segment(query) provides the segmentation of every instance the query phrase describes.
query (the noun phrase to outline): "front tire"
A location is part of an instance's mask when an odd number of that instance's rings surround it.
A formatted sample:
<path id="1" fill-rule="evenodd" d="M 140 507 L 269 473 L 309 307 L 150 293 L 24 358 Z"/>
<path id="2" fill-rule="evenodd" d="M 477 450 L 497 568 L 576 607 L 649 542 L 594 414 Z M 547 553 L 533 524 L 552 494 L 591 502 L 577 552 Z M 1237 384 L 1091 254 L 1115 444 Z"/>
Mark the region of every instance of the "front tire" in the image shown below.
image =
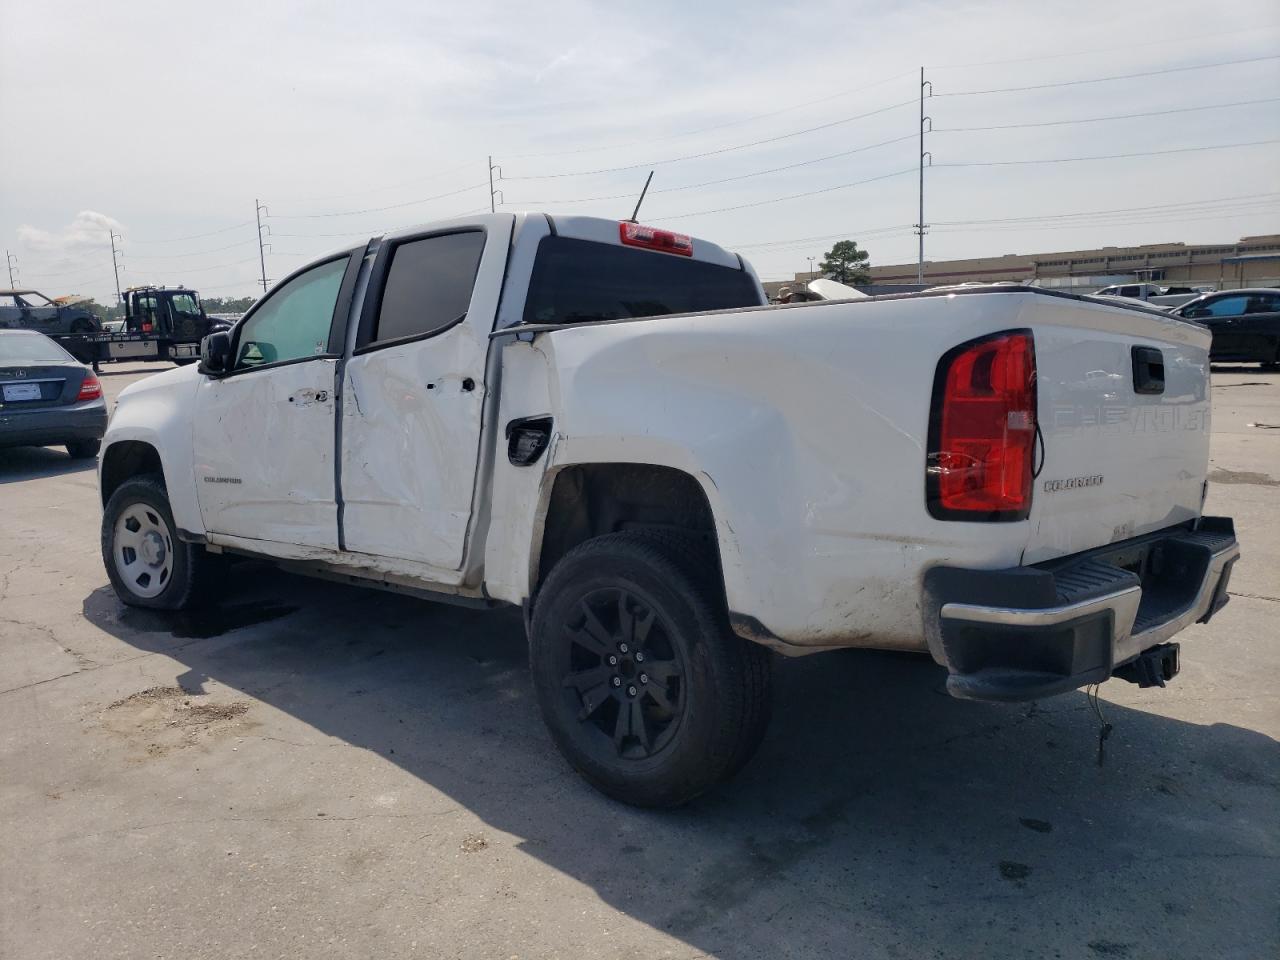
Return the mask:
<path id="1" fill-rule="evenodd" d="M 734 634 L 728 624 L 713 555 L 689 541 L 622 532 L 592 539 L 569 552 L 551 571 L 537 597 L 530 636 L 532 673 L 541 712 L 560 751 L 583 777 L 610 797 L 642 807 L 669 807 L 683 804 L 728 778 L 750 758 L 762 738 L 769 717 L 771 665 L 769 651 Z"/>
<path id="2" fill-rule="evenodd" d="M 162 610 L 182 610 L 208 597 L 216 572 L 215 560 L 201 546 L 179 540 L 163 481 L 157 475 L 141 475 L 126 480 L 113 492 L 104 510 L 101 532 L 102 557 L 111 583 L 121 601 L 127 605 Z"/>

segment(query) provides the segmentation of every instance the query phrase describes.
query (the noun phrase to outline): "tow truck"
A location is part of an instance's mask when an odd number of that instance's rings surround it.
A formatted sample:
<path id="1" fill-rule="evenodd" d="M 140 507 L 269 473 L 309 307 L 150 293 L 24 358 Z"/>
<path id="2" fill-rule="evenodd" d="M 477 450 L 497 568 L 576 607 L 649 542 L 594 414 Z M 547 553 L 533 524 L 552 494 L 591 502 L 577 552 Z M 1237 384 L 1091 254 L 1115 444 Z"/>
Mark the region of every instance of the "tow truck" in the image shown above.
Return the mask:
<path id="1" fill-rule="evenodd" d="M 148 285 L 127 288 L 120 296 L 126 313 L 120 331 L 68 334 L 53 337 L 77 357 L 90 359 L 95 363 L 110 360 L 172 361 L 182 366 L 199 359 L 201 341 L 208 334 L 228 327 L 225 322 L 208 316 L 196 290 L 182 286 L 171 287 Z"/>

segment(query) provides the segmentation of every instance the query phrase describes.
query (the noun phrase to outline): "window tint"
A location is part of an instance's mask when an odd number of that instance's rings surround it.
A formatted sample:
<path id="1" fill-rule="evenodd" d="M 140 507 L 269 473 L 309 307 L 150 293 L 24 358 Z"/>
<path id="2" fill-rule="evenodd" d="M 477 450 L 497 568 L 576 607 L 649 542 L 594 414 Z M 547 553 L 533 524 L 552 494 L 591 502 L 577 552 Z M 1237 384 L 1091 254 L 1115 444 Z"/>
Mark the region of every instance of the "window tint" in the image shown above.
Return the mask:
<path id="1" fill-rule="evenodd" d="M 317 266 L 299 275 L 277 290 L 247 319 L 239 334 L 236 369 L 252 367 L 318 355 L 326 353 L 335 306 L 349 258 L 344 257 Z"/>
<path id="2" fill-rule="evenodd" d="M 1242 315 L 1246 310 L 1249 298 L 1242 295 L 1233 295 L 1212 300 L 1202 304 L 1196 315 L 1200 316 L 1221 317 Z"/>
<path id="3" fill-rule="evenodd" d="M 561 323 L 652 316 L 760 305 L 762 301 L 751 276 L 745 271 L 661 253 L 563 237 L 546 237 L 540 242 L 523 319 L 527 323 Z"/>
<path id="4" fill-rule="evenodd" d="M 394 249 L 380 306 L 377 325 L 373 339 L 380 342 L 429 334 L 451 325 L 467 312 L 486 235 L 478 230 L 426 238 L 401 244 Z"/>
<path id="5" fill-rule="evenodd" d="M 1255 294 L 1250 296 L 1247 308 L 1245 312 L 1249 314 L 1275 312 L 1280 311 L 1280 294 Z"/>

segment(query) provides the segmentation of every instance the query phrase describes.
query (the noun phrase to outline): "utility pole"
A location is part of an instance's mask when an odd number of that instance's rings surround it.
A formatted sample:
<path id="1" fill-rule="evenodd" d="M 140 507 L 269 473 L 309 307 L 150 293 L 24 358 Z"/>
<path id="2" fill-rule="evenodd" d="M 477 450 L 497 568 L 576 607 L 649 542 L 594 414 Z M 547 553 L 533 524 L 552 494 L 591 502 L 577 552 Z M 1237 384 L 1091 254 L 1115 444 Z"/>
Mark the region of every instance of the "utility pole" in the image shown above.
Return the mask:
<path id="1" fill-rule="evenodd" d="M 505 202 L 501 189 L 494 189 L 494 173 L 497 171 L 498 180 L 502 178 L 502 170 L 500 165 L 494 165 L 493 158 L 490 154 L 488 161 L 489 193 L 490 196 L 491 212 L 496 212 L 496 202 Z"/>
<path id="2" fill-rule="evenodd" d="M 809 279 L 811 282 L 814 278 L 815 268 L 814 270 L 815 258 L 811 256 L 807 258 L 809 265 Z"/>
<path id="3" fill-rule="evenodd" d="M 268 281 L 265 269 L 265 255 L 263 233 L 262 214 L 265 213 L 269 214 L 268 208 L 255 197 L 255 212 L 257 224 L 259 245 L 261 273 L 261 283 L 265 294 L 268 287 Z M 269 236 L 269 225 L 266 229 Z"/>
<path id="4" fill-rule="evenodd" d="M 113 264 L 113 270 L 115 278 L 115 285 L 117 296 L 117 303 L 122 305 L 123 301 L 120 287 L 119 274 L 118 251 L 116 245 L 116 240 L 122 240 L 122 237 L 114 232 L 114 230 L 109 230 L 109 234 L 111 245 Z"/>
<path id="5" fill-rule="evenodd" d="M 919 119 L 919 159 L 918 222 L 914 225 L 919 239 L 918 266 L 918 283 L 924 284 L 924 238 L 927 227 L 924 215 L 924 172 L 926 156 L 931 166 L 931 154 L 924 150 L 924 138 L 927 120 L 931 131 L 932 121 L 924 112 L 925 90 L 928 86 L 928 95 L 933 96 L 932 83 L 924 79 L 924 67 L 920 67 Z"/>
<path id="6" fill-rule="evenodd" d="M 16 285 L 14 277 L 14 273 L 17 261 L 16 256 L 6 250 L 6 258 L 8 270 L 10 289 L 16 289 Z"/>

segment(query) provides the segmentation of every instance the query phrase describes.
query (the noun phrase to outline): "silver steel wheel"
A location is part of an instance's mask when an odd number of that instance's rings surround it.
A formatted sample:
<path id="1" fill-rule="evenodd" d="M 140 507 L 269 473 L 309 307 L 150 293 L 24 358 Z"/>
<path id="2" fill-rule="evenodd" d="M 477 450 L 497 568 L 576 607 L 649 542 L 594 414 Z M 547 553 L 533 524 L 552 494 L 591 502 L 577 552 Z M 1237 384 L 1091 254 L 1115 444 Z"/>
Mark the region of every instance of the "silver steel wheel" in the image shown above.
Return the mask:
<path id="1" fill-rule="evenodd" d="M 159 595 L 168 585 L 173 572 L 174 548 L 172 533 L 158 510 L 147 503 L 137 502 L 126 507 L 118 516 L 113 532 L 112 554 L 117 574 L 130 592 L 143 599 L 150 599 Z"/>

